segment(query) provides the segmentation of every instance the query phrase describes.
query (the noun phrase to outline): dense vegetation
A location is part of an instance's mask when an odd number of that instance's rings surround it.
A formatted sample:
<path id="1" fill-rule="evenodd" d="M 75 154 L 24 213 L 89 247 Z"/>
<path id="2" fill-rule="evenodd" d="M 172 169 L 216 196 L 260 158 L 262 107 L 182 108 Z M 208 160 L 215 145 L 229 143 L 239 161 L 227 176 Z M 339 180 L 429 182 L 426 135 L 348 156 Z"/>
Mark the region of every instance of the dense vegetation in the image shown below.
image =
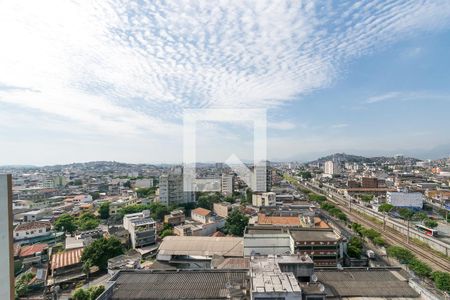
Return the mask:
<path id="1" fill-rule="evenodd" d="M 96 266 L 103 270 L 107 270 L 107 263 L 108 259 L 115 257 L 124 253 L 124 250 L 119 240 L 114 237 L 109 238 L 101 238 L 96 240 L 91 244 L 85 248 L 83 252 L 81 257 L 81 261 L 86 265 L 91 266 Z"/>
<path id="2" fill-rule="evenodd" d="M 102 285 L 98 286 L 91 287 L 87 289 L 80 288 L 76 289 L 72 296 L 72 300 L 94 300 L 98 298 L 105 290 L 105 287 Z"/>
<path id="3" fill-rule="evenodd" d="M 238 210 L 233 210 L 228 216 L 226 220 L 224 231 L 228 234 L 234 235 L 237 236 L 243 236 L 245 229 L 245 228 L 248 224 L 250 218 Z"/>

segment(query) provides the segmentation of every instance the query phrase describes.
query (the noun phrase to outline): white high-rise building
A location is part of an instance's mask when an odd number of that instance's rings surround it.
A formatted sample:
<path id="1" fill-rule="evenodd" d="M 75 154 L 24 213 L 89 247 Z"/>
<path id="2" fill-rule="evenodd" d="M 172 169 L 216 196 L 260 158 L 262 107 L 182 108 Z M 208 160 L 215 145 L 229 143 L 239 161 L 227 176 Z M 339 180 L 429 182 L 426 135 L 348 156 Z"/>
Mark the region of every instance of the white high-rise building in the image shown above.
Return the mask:
<path id="1" fill-rule="evenodd" d="M 337 163 L 332 161 L 326 161 L 324 165 L 324 174 L 327 175 L 335 175 L 339 173 L 339 167 Z"/>
<path id="2" fill-rule="evenodd" d="M 252 187 L 251 187 L 254 192 L 266 192 L 271 190 L 271 170 L 268 162 L 261 162 L 263 163 L 256 164 L 254 167 L 252 177 Z"/>
<path id="3" fill-rule="evenodd" d="M 234 174 L 222 174 L 221 179 L 221 191 L 223 195 L 232 195 L 234 190 Z"/>
<path id="4" fill-rule="evenodd" d="M 0 299 L 14 299 L 14 273 L 13 250 L 13 228 L 12 193 L 12 176 L 0 174 L 0 231 L 0 264 L 4 271 L 0 273 Z"/>

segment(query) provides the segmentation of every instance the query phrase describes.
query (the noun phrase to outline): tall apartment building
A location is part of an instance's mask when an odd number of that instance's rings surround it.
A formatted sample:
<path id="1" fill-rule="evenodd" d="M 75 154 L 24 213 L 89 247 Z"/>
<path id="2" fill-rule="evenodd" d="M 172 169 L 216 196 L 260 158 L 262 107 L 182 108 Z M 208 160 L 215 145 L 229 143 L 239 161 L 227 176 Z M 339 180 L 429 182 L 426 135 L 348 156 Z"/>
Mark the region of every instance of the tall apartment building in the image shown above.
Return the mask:
<path id="1" fill-rule="evenodd" d="M 271 170 L 271 169 L 268 162 L 267 163 L 257 164 L 254 167 L 252 177 L 252 190 L 256 192 L 266 192 L 271 190 L 272 177 Z"/>
<path id="2" fill-rule="evenodd" d="M 178 204 L 194 202 L 195 200 L 194 196 L 192 192 L 184 192 L 183 181 L 183 175 L 179 174 L 168 174 L 166 175 L 161 175 L 159 182 L 159 195 L 160 203 L 166 205 Z"/>
<path id="3" fill-rule="evenodd" d="M 150 216 L 150 211 L 147 210 L 139 213 L 129 214 L 125 215 L 123 219 L 123 225 L 126 230 L 130 233 L 130 238 L 133 250 L 134 249 L 152 245 L 156 243 L 156 223 Z"/>
<path id="4" fill-rule="evenodd" d="M 338 163 L 337 163 L 333 161 L 326 161 L 324 165 L 324 174 L 327 175 L 335 175 L 339 173 L 339 167 Z"/>
<path id="5" fill-rule="evenodd" d="M 221 191 L 223 195 L 232 195 L 234 190 L 234 174 L 222 174 L 221 179 Z"/>
<path id="6" fill-rule="evenodd" d="M 4 271 L 0 273 L 0 280 L 2 284 L 0 284 L 0 299 L 14 299 L 14 273 L 13 250 L 13 238 L 12 234 L 13 228 L 12 194 L 12 175 L 4 175 L 0 174 L 0 215 L 1 213 L 0 222 L 0 264 L 3 268 Z"/>

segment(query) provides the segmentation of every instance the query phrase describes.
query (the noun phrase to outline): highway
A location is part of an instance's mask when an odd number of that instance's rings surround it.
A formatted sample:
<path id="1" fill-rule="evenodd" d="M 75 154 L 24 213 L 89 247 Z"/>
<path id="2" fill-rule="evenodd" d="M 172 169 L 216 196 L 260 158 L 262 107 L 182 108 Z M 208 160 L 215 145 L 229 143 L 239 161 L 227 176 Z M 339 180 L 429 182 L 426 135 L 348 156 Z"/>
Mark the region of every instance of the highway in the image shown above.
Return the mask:
<path id="1" fill-rule="evenodd" d="M 387 226 L 386 231 L 383 231 L 383 226 L 363 216 L 355 211 L 355 207 L 361 207 L 360 205 L 353 203 L 351 205 L 354 209 L 349 209 L 349 201 L 344 199 L 341 195 L 331 192 L 326 193 L 312 184 L 306 185 L 299 182 L 297 183 L 304 188 L 325 196 L 332 202 L 336 204 L 342 211 L 346 213 L 350 220 L 361 224 L 366 227 L 375 229 L 379 231 L 387 242 L 393 245 L 399 245 L 413 252 L 417 257 L 430 265 L 434 270 L 450 272 L 450 261 L 433 253 L 427 248 L 411 243 L 407 244 L 405 235 Z M 383 216 L 379 213 L 381 220 Z"/>

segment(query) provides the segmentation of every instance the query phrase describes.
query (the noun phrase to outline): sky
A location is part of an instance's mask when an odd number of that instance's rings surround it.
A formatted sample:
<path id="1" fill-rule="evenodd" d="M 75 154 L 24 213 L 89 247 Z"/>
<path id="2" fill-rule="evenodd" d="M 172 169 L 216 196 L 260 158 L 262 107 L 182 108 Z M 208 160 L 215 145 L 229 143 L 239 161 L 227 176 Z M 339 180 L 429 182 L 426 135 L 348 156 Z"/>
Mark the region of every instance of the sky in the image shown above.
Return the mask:
<path id="1" fill-rule="evenodd" d="M 43 165 L 102 160 L 111 160 L 135 163 L 177 163 L 183 160 L 183 118 L 188 109 L 229 109 L 243 118 L 241 122 L 201 121 L 197 126 L 196 137 L 197 161 L 224 161 L 233 153 L 243 160 L 253 159 L 254 143 L 252 120 L 244 119 L 246 109 L 258 109 L 266 113 L 267 155 L 270 161 L 306 161 L 322 155 L 339 152 L 371 156 L 402 154 L 426 159 L 450 156 L 450 2 L 446 0 L 412 1 L 120 1 L 113 0 L 97 1 L 5 1 L 0 3 L 0 165 L 23 164 Z"/>

